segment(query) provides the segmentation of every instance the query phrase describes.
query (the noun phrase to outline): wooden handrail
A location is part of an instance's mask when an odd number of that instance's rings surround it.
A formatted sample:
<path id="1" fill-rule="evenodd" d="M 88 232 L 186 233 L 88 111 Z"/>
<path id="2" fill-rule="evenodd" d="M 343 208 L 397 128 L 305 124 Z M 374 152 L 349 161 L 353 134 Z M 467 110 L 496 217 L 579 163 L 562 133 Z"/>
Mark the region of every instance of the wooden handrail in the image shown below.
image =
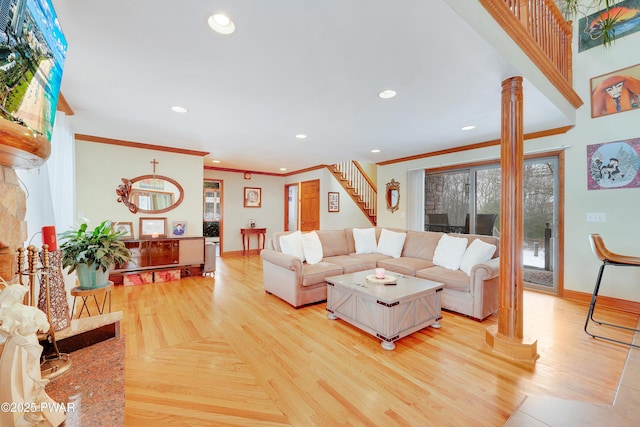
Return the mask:
<path id="1" fill-rule="evenodd" d="M 372 182 L 372 181 L 368 175 L 362 168 L 357 161 L 352 161 L 355 166 L 359 171 L 368 184 L 372 189 L 373 192 L 377 193 L 377 188 L 376 184 Z"/>
<path id="2" fill-rule="evenodd" d="M 520 47 L 570 103 L 576 109 L 584 103 L 572 88 L 572 52 L 571 48 L 572 34 L 572 26 L 563 17 L 559 9 L 553 0 L 478 0 L 482 5 Z"/>

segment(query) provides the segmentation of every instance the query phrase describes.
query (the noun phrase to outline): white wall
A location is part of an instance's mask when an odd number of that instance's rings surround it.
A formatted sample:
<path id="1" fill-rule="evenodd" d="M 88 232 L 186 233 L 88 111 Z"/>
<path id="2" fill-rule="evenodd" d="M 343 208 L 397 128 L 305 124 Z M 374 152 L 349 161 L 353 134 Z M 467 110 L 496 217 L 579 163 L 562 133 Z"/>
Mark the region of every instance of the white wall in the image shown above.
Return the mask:
<path id="1" fill-rule="evenodd" d="M 640 209 L 640 189 L 587 190 L 587 147 L 589 145 L 640 137 L 640 109 L 592 119 L 590 109 L 590 78 L 640 63 L 640 34 L 636 33 L 619 39 L 608 50 L 598 47 L 578 53 L 574 37 L 574 88 L 585 103 L 577 112 L 575 128 L 564 134 L 525 142 L 525 153 L 566 146 L 565 185 L 565 245 L 564 250 L 565 264 L 564 289 L 587 293 L 592 293 L 600 263 L 591 252 L 588 237 L 589 233 L 600 233 L 611 250 L 623 254 L 634 254 L 640 257 L 640 224 L 638 220 Z M 499 158 L 499 147 L 491 147 L 465 152 L 421 159 L 378 167 L 378 182 L 380 187 L 393 178 L 401 183 L 401 191 L 406 188 L 406 172 L 411 169 L 425 168 L 464 163 L 491 158 Z M 601 294 L 633 301 L 640 301 L 640 269 L 630 269 L 609 267 L 604 277 Z M 391 213 L 386 210 L 383 197 L 378 200 L 379 225 L 391 227 L 406 227 L 406 199 L 401 196 L 399 212 Z M 589 212 L 601 212 L 606 214 L 606 223 L 588 223 L 585 216 Z M 574 36 L 577 28 L 577 21 L 574 25 Z"/>
<path id="2" fill-rule="evenodd" d="M 284 182 L 282 177 L 253 173 L 250 180 L 245 180 L 243 173 L 206 169 L 204 173 L 204 179 L 215 179 L 223 181 L 222 227 L 221 232 L 222 252 L 242 251 L 242 238 L 239 229 L 248 227 L 248 219 L 255 219 L 257 228 L 267 228 L 267 239 L 274 231 L 283 229 L 284 219 Z M 244 208 L 244 187 L 257 187 L 262 189 L 262 202 L 260 208 Z M 251 237 L 251 249 L 257 249 L 256 237 Z"/>
<path id="3" fill-rule="evenodd" d="M 198 156 L 105 144 L 76 140 L 76 218 L 83 216 L 91 221 L 90 227 L 94 227 L 105 220 L 132 222 L 134 229 L 134 237 L 139 238 L 139 217 L 166 217 L 169 229 L 172 221 L 184 221 L 188 222 L 185 236 L 202 236 L 203 188 L 203 158 Z M 117 202 L 116 188 L 122 183 L 121 178 L 131 179 L 143 175 L 151 174 L 153 170 L 151 160 L 157 159 L 156 174 L 172 178 L 184 188 L 184 198 L 181 204 L 174 209 L 162 214 L 131 213 L 124 204 Z"/>
<path id="4" fill-rule="evenodd" d="M 204 178 L 223 180 L 223 227 L 222 232 L 223 252 L 242 251 L 242 240 L 239 228 L 247 227 L 248 219 L 255 219 L 257 228 L 267 227 L 267 240 L 275 232 L 284 230 L 284 195 L 284 185 L 320 179 L 320 229 L 334 229 L 348 227 L 371 227 L 370 223 L 350 197 L 326 168 L 285 177 L 258 174 L 254 173 L 250 180 L 245 180 L 243 173 L 208 169 L 204 171 Z M 244 208 L 243 203 L 244 187 L 258 187 L 262 189 L 262 208 Z M 328 213 L 328 192 L 340 192 L 340 213 Z M 252 250 L 256 248 L 256 241 L 252 237 L 251 246 Z"/>
<path id="5" fill-rule="evenodd" d="M 327 168 L 322 168 L 316 170 L 286 177 L 285 183 L 289 184 L 315 180 L 320 179 L 320 229 L 337 229 L 351 227 L 364 228 L 372 226 L 370 222 Z M 340 212 L 328 212 L 328 192 L 338 192 L 340 201 Z"/>

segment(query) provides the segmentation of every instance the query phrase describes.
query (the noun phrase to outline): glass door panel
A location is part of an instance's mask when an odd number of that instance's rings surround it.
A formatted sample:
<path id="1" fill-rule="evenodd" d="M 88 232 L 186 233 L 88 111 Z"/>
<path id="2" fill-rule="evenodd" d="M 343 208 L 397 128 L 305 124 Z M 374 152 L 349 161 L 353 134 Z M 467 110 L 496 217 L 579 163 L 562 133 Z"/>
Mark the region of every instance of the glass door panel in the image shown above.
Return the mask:
<path id="1" fill-rule="evenodd" d="M 472 192 L 475 202 L 475 215 L 465 217 L 465 233 L 487 235 L 494 235 L 499 236 L 500 219 L 499 221 L 501 197 L 501 171 L 499 167 L 490 167 L 492 168 L 477 169 L 475 172 L 475 187 Z"/>
<path id="2" fill-rule="evenodd" d="M 545 158 L 525 161 L 524 170 L 524 194 L 523 198 L 524 222 L 523 262 L 525 270 L 524 279 L 527 287 L 545 289 L 556 289 L 555 270 L 557 248 L 555 237 L 557 233 L 557 171 L 558 165 L 557 158 Z"/>
<path id="3" fill-rule="evenodd" d="M 425 230 L 429 231 L 458 232 L 464 232 L 465 217 L 469 211 L 470 183 L 470 174 L 468 170 L 462 170 L 460 171 L 425 175 Z"/>
<path id="4" fill-rule="evenodd" d="M 203 191 L 203 207 L 203 233 L 204 237 L 219 238 L 220 234 L 221 206 L 221 181 L 205 181 Z"/>

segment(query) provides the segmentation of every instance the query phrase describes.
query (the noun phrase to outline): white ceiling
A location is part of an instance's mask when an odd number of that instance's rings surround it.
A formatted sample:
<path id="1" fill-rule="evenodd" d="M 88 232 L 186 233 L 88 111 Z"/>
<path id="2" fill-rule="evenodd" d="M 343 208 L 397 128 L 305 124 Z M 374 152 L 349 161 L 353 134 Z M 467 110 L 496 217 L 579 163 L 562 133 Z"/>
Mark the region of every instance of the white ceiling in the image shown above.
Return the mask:
<path id="1" fill-rule="evenodd" d="M 52 0 L 69 45 L 61 90 L 75 113 L 71 123 L 76 133 L 115 139 L 210 152 L 206 164 L 226 168 L 278 173 L 282 167 L 290 171 L 347 160 L 378 162 L 494 139 L 500 137 L 500 92 L 502 80 L 519 73 L 451 9 L 445 0 L 234 0 L 142 1 L 120 0 Z M 558 108 L 525 80 L 525 133 L 571 124 Z M 225 13 L 235 21 L 236 32 L 228 37 L 212 32 L 206 22 L 211 13 Z M 391 87 L 399 94 L 391 100 L 380 100 L 377 92 Z M 189 112 L 181 115 L 171 111 L 173 105 L 185 106 Z M 468 124 L 477 125 L 475 130 L 464 132 L 459 129 Z M 308 134 L 306 141 L 294 138 L 298 133 Z M 220 159 L 219 164 L 208 163 L 208 159 Z"/>

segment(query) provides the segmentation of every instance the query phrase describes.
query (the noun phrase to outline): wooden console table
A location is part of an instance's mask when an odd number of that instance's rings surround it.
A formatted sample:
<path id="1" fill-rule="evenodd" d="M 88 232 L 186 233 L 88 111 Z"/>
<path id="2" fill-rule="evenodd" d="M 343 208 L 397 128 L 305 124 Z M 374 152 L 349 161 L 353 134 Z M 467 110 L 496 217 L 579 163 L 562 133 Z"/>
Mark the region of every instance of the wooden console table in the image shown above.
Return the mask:
<path id="1" fill-rule="evenodd" d="M 123 284 L 124 275 L 166 270 L 181 269 L 181 276 L 201 275 L 205 262 L 205 237 L 181 237 L 179 238 L 151 238 L 123 240 L 131 255 L 131 260 L 124 265 L 119 266 L 111 272 L 110 279 L 116 284 Z"/>
<path id="2" fill-rule="evenodd" d="M 243 245 L 243 249 L 242 254 L 245 255 L 245 253 L 250 254 L 250 239 L 251 235 L 256 234 L 258 241 L 258 250 L 264 249 L 266 237 L 266 228 L 241 228 L 241 232 Z M 262 245 L 260 245 L 260 237 L 262 237 Z"/>

